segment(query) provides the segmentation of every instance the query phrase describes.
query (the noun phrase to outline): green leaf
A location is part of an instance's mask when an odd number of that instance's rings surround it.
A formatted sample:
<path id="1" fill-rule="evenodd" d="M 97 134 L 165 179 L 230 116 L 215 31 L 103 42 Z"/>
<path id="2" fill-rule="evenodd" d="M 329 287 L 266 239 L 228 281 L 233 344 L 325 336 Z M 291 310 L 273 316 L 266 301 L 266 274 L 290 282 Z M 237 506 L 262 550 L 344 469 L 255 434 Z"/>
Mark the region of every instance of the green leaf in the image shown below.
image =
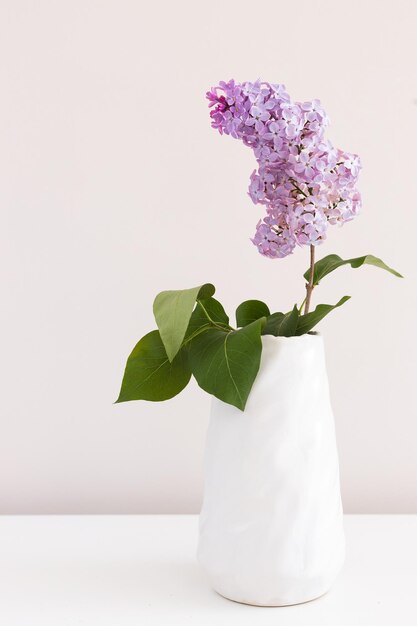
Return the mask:
<path id="1" fill-rule="evenodd" d="M 214 298 L 208 298 L 203 300 L 199 300 L 191 316 L 189 324 L 185 335 L 185 339 L 189 338 L 195 332 L 199 329 L 212 326 L 213 323 L 228 327 L 229 323 L 229 319 L 222 305 Z"/>
<path id="2" fill-rule="evenodd" d="M 276 336 L 285 336 L 287 337 L 294 336 L 296 333 L 299 317 L 299 311 L 296 304 L 290 312 L 285 314 L 280 312 L 275 313 L 269 316 L 263 329 L 262 334 L 267 335 L 265 334 Z"/>
<path id="3" fill-rule="evenodd" d="M 262 317 L 267 317 L 270 315 L 270 311 L 268 307 L 264 302 L 257 300 L 248 300 L 241 303 L 236 310 L 236 322 L 238 327 L 243 327 Z"/>
<path id="4" fill-rule="evenodd" d="M 323 277 L 340 267 L 344 265 L 350 264 L 352 268 L 358 268 L 365 264 L 376 266 L 389 272 L 398 277 L 403 277 L 400 273 L 386 265 L 382 260 L 372 255 L 367 255 L 360 257 L 344 260 L 337 255 L 333 254 L 325 257 L 314 264 L 314 277 L 313 284 L 317 285 Z M 304 273 L 304 277 L 308 283 L 310 276 L 310 268 Z"/>
<path id="5" fill-rule="evenodd" d="M 263 327 L 262 332 L 263 335 L 269 335 L 278 336 L 278 332 L 282 321 L 285 316 L 285 314 L 281 312 L 275 312 L 267 317 L 265 326 Z"/>
<path id="6" fill-rule="evenodd" d="M 189 382 L 191 375 L 186 352 L 182 348 L 172 362 L 169 361 L 158 331 L 156 330 L 144 336 L 137 344 L 128 358 L 125 370 L 120 393 L 116 403 L 134 400 L 162 401 L 172 398 L 183 390 Z"/>
<path id="7" fill-rule="evenodd" d="M 261 330 L 264 322 L 263 318 L 253 322 L 241 329 L 233 331 L 222 330 L 217 328 L 210 328 L 198 335 L 190 342 L 189 353 L 189 362 L 193 374 L 202 389 L 223 401 L 243 410 L 259 368 L 262 349 Z"/>
<path id="8" fill-rule="evenodd" d="M 287 337 L 294 336 L 296 333 L 299 317 L 300 317 L 299 312 L 297 305 L 294 305 L 293 310 L 285 314 L 279 326 L 277 336 L 283 336 Z"/>
<path id="9" fill-rule="evenodd" d="M 215 287 L 211 284 L 205 284 L 200 286 L 185 290 L 169 291 L 164 291 L 156 296 L 153 307 L 154 316 L 167 354 L 170 361 L 174 358 L 181 346 L 197 299 L 205 299 L 211 297 L 215 291 Z"/>
<path id="10" fill-rule="evenodd" d="M 315 310 L 306 314 L 300 316 L 299 319 L 295 335 L 302 335 L 308 332 L 329 313 L 336 308 L 341 306 L 348 300 L 350 299 L 350 296 L 343 296 L 338 303 L 334 305 L 322 304 L 317 306 Z"/>

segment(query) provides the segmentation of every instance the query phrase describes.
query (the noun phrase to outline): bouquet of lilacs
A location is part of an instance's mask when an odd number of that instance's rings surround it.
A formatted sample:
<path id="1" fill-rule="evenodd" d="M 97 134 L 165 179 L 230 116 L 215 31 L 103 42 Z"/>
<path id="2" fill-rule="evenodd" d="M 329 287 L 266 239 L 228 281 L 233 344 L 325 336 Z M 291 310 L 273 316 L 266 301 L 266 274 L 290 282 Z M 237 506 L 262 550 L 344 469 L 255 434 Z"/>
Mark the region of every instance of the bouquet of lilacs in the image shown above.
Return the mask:
<path id="1" fill-rule="evenodd" d="M 292 102 L 283 85 L 257 82 L 237 84 L 232 80 L 227 83 L 223 82 L 207 94 L 212 109 L 211 114 L 213 128 L 240 140 L 253 150 L 259 167 L 251 175 L 249 194 L 254 203 L 266 206 L 266 216 L 258 223 L 253 241 L 261 254 L 273 258 L 282 258 L 293 252 L 296 245 L 317 245 L 323 242 L 327 235 L 328 225 L 343 224 L 357 215 L 362 202 L 356 184 L 361 166 L 359 157 L 336 148 L 323 136 L 329 120 L 319 100 L 304 102 Z"/>
<path id="2" fill-rule="evenodd" d="M 331 254 L 315 262 L 315 248 L 326 239 L 329 225 L 342 225 L 357 215 L 362 203 L 356 185 L 361 165 L 358 156 L 333 147 L 324 135 L 329 120 L 319 101 L 293 102 L 283 85 L 260 82 L 245 82 L 240 84 L 230 79 L 207 92 L 212 126 L 220 132 L 240 140 L 253 150 L 257 165 L 250 178 L 249 194 L 254 203 L 264 205 L 266 214 L 258 223 L 252 240 L 261 254 L 272 259 L 287 257 L 297 246 L 310 246 L 310 265 L 304 274 L 306 293 L 300 305 L 296 304 L 287 312 L 271 312 L 267 304 L 258 300 L 246 300 L 236 308 L 234 328 L 220 302 L 214 298 L 215 288 L 210 282 L 187 290 L 164 291 L 157 295 L 153 306 L 157 329 L 146 335 L 138 342 L 128 358 L 118 402 L 141 399 L 155 401 L 166 400 L 178 394 L 193 376 L 201 388 L 222 400 L 243 410 L 259 368 L 262 350 L 261 336 L 294 337 L 313 332 L 313 328 L 330 312 L 347 301 L 350 296 L 344 296 L 335 304 L 320 304 L 311 312 L 310 305 L 313 290 L 324 277 L 339 267 L 348 264 L 354 268 L 369 264 L 384 269 L 397 276 L 402 276 L 374 255 L 368 255 L 347 259 Z"/>

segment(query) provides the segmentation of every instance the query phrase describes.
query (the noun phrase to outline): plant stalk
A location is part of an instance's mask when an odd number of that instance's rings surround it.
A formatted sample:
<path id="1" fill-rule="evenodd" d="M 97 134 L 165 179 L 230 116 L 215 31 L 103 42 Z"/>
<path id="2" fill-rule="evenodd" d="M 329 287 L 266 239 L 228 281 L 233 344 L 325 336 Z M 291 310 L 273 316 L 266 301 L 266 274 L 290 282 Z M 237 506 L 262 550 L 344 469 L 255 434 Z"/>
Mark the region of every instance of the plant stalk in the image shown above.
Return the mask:
<path id="1" fill-rule="evenodd" d="M 314 287 L 314 275 L 315 253 L 315 246 L 310 245 L 310 274 L 308 283 L 306 283 L 306 294 L 304 314 L 307 314 L 309 311 L 311 298 Z"/>

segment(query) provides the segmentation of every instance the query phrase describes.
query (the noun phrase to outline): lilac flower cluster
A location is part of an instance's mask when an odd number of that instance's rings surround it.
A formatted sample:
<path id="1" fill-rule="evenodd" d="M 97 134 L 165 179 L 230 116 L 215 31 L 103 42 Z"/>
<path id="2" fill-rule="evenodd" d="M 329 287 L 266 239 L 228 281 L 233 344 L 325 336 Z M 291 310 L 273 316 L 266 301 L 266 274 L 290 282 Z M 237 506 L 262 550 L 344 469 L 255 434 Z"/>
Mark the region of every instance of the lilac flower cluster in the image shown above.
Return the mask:
<path id="1" fill-rule="evenodd" d="M 283 85 L 260 82 L 239 84 L 232 80 L 220 84 L 207 93 L 211 113 L 212 127 L 220 132 L 241 140 L 254 151 L 258 166 L 250 177 L 249 194 L 253 202 L 266 206 L 266 215 L 257 225 L 253 241 L 261 254 L 271 258 L 281 258 L 291 254 L 296 245 L 319 245 L 326 237 L 328 225 L 343 224 L 357 215 L 361 205 L 360 195 L 355 187 L 361 166 L 358 156 L 335 148 L 323 135 L 329 122 L 319 100 L 301 103 L 291 101 Z"/>

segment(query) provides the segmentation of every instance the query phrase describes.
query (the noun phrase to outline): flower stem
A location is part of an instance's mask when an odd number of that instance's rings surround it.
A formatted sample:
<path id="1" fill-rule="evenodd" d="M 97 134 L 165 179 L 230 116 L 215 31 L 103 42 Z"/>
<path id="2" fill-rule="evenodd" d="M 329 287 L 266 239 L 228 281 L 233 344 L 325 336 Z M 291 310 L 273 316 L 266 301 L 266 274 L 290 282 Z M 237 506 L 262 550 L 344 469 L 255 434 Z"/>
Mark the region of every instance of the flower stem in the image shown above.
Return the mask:
<path id="1" fill-rule="evenodd" d="M 307 198 L 309 196 L 298 186 L 297 185 L 293 179 L 291 179 L 291 182 L 295 189 L 296 190 Z"/>
<path id="2" fill-rule="evenodd" d="M 315 246 L 310 245 L 310 271 L 309 280 L 306 286 L 306 292 L 305 307 L 304 314 L 307 314 L 309 311 L 311 298 L 314 287 L 314 275 L 315 253 Z"/>

